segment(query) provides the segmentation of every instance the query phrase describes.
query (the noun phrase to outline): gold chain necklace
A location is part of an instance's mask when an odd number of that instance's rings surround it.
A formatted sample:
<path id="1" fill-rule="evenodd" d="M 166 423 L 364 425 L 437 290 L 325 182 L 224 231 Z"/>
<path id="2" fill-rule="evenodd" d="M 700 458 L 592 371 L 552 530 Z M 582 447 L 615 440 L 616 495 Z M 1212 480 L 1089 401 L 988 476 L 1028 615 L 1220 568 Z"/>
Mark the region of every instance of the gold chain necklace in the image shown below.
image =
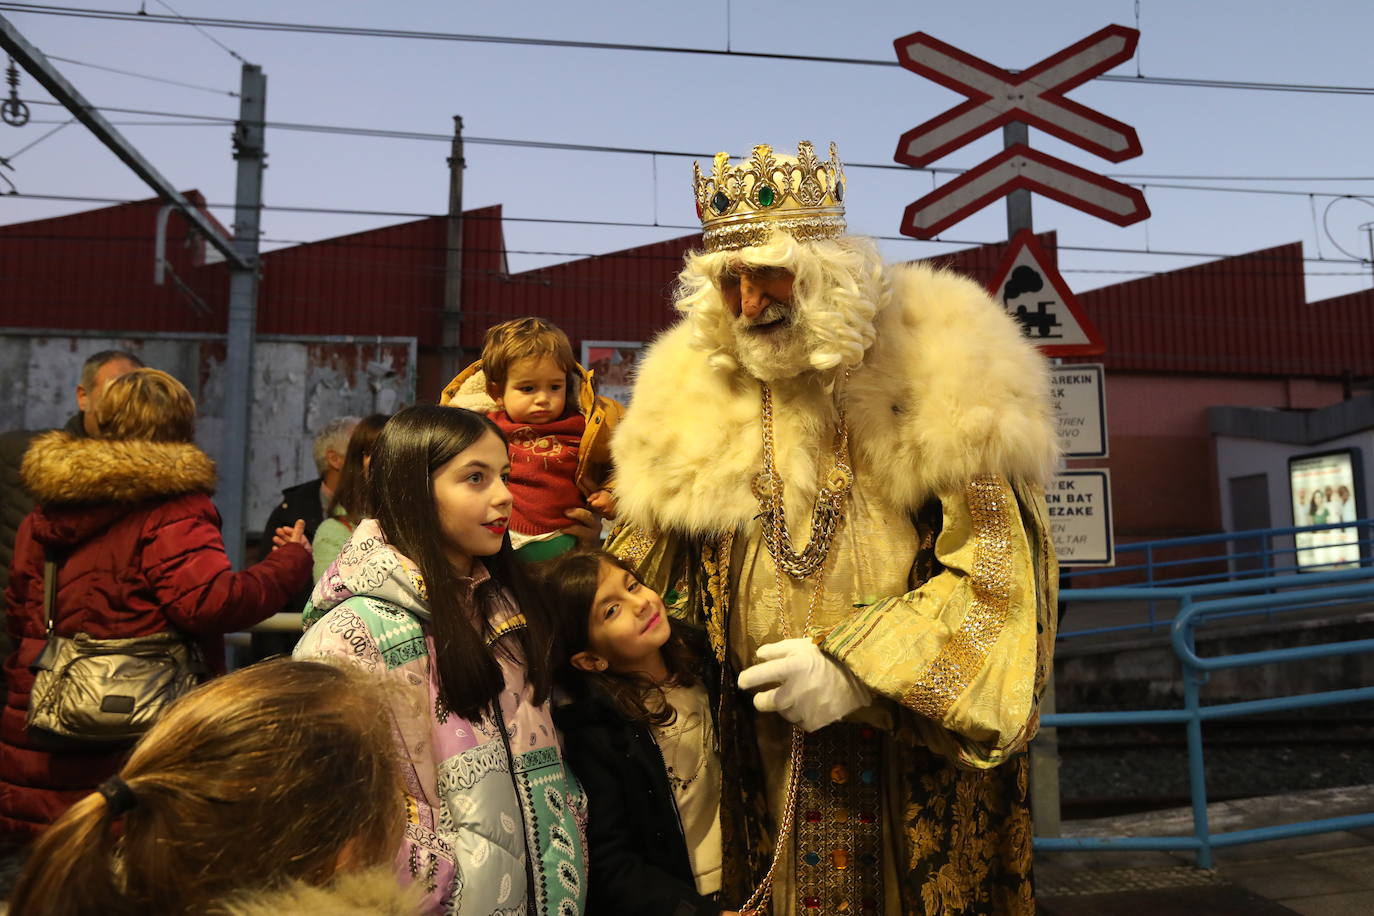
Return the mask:
<path id="1" fill-rule="evenodd" d="M 766 383 L 762 385 L 763 469 L 754 479 L 753 489 L 762 511 L 762 528 L 765 544 L 773 561 L 777 595 L 778 624 L 785 638 L 792 638 L 792 629 L 786 607 L 786 575 L 801 583 L 814 574 L 816 578 L 808 603 L 804 635 L 810 636 L 815 612 L 823 592 L 825 562 L 829 556 L 834 536 L 844 515 L 845 503 L 854 481 L 848 445 L 848 434 L 842 394 L 851 370 L 846 370 L 836 391 L 838 422 L 834 448 L 834 463 L 818 492 L 813 510 L 810 538 L 800 554 L 793 549 L 786 521 L 782 479 L 775 466 L 771 389 Z M 759 885 L 739 912 L 743 914 L 761 913 L 771 897 L 773 883 L 783 848 L 790 840 L 794 825 L 806 731 L 794 724 L 791 728 L 786 796 L 769 868 Z"/>
<path id="2" fill-rule="evenodd" d="M 817 571 L 825 561 L 838 524 L 843 516 L 845 501 L 853 485 L 854 478 L 850 460 L 847 425 L 841 391 L 849 376 L 847 369 L 837 389 L 836 405 L 838 416 L 838 429 L 835 437 L 833 466 L 821 482 L 812 515 L 810 538 L 800 553 L 793 548 L 786 520 L 783 479 L 776 469 L 774 452 L 772 398 L 771 389 L 766 383 L 762 385 L 762 411 L 763 469 L 753 480 L 753 491 L 762 511 L 764 541 L 775 565 L 794 579 L 803 580 Z"/>

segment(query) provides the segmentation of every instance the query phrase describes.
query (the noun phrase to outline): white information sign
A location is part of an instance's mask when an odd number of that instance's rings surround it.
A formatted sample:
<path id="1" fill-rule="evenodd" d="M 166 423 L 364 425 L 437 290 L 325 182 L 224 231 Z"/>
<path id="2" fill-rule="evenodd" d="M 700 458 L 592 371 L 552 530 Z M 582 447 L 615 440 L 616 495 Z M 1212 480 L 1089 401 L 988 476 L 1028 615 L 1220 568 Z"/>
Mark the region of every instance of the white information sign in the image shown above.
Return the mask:
<path id="1" fill-rule="evenodd" d="M 1056 433 L 1063 456 L 1067 458 L 1106 458 L 1108 454 L 1105 402 L 1104 369 L 1102 364 L 1058 365 L 1051 368 L 1051 399 L 1056 416 Z"/>
<path id="2" fill-rule="evenodd" d="M 1061 566 L 1114 566 L 1114 544 L 1111 520 L 1109 471 L 1105 469 L 1083 470 L 1061 470 L 1056 474 L 1046 495 L 1046 499 L 1053 543 Z"/>

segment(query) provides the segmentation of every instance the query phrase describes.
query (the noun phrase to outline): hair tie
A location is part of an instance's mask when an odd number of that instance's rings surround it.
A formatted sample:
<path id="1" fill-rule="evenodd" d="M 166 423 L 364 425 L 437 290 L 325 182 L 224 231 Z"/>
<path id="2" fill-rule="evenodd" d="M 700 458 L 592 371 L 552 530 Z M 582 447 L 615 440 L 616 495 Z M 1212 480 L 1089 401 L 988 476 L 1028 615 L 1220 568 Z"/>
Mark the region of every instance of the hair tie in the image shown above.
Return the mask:
<path id="1" fill-rule="evenodd" d="M 116 774 L 106 780 L 98 786 L 97 790 L 105 800 L 111 817 L 118 817 L 137 805 L 137 797 L 129 785 Z"/>

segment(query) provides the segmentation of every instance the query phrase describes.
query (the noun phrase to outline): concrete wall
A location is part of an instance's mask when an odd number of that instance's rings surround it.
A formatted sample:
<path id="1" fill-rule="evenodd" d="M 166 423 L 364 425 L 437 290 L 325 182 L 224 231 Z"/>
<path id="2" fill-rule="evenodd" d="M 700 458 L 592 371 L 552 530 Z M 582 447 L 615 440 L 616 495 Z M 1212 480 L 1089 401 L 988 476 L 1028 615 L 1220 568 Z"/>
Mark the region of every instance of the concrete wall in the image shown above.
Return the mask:
<path id="1" fill-rule="evenodd" d="M 1272 527 L 1278 528 L 1294 526 L 1292 497 L 1289 490 L 1288 461 L 1290 457 L 1352 447 L 1360 450 L 1363 477 L 1367 487 L 1374 477 L 1374 431 L 1365 431 L 1312 445 L 1274 442 L 1218 435 L 1215 440 L 1217 478 L 1224 531 L 1237 530 L 1228 482 L 1233 478 L 1264 474 L 1266 479 Z M 1278 551 L 1294 550 L 1293 537 L 1274 537 L 1273 546 Z M 1284 561 L 1291 562 L 1294 556 L 1289 553 Z"/>
<path id="2" fill-rule="evenodd" d="M 1217 465 L 1207 409 L 1220 405 L 1298 409 L 1321 407 L 1341 401 L 1343 391 L 1339 382 L 1307 379 L 1272 379 L 1114 371 L 1109 371 L 1105 380 L 1110 458 L 1068 462 L 1070 467 L 1109 467 L 1112 477 L 1114 525 L 1119 543 L 1215 532 L 1222 528 L 1225 477 L 1214 477 Z"/>
<path id="3" fill-rule="evenodd" d="M 1162 632 L 1064 639 L 1057 642 L 1055 662 L 1057 710 L 1061 712 L 1112 709 L 1180 709 L 1183 704 L 1182 668 L 1171 646 L 1166 629 Z M 1374 610 L 1355 608 L 1279 613 L 1270 622 L 1259 614 L 1203 627 L 1196 631 L 1196 652 L 1202 658 L 1370 639 L 1374 634 Z M 1374 683 L 1374 653 L 1364 653 L 1220 670 L 1212 673 L 1200 690 L 1203 703 L 1251 700 L 1362 687 Z"/>
<path id="4" fill-rule="evenodd" d="M 415 338 L 294 338 L 263 336 L 255 346 L 246 521 L 250 535 L 256 534 L 277 502 L 282 488 L 317 477 L 312 455 L 313 434 L 337 416 L 390 413 L 415 401 Z M 147 334 L 134 337 L 95 336 L 73 332 L 0 329 L 0 431 L 20 428 L 39 429 L 62 426 L 76 410 L 75 389 L 86 357 L 105 349 L 123 349 L 137 354 L 147 365 L 169 372 L 186 385 L 198 404 L 197 443 L 214 458 L 223 445 L 225 374 L 225 339 L 210 335 Z"/>

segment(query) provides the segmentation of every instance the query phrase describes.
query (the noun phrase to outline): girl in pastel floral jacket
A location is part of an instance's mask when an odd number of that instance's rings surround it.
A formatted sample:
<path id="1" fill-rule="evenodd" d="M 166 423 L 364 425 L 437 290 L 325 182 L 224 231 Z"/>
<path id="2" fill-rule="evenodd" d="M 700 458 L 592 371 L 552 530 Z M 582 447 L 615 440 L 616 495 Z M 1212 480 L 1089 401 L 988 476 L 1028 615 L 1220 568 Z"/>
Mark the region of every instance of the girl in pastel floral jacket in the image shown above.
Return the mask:
<path id="1" fill-rule="evenodd" d="M 406 794 L 407 824 L 396 866 L 404 879 L 424 885 L 428 913 L 568 915 L 586 910 L 585 795 L 565 764 L 548 705 L 553 673 L 554 626 L 511 551 L 506 529 L 511 510 L 507 448 L 498 428 L 482 415 L 456 408 L 414 406 L 391 417 L 374 445 L 368 479 L 369 512 L 316 586 L 305 612 L 306 632 L 295 650 L 295 657 L 342 656 L 396 685 L 391 697 Z"/>

